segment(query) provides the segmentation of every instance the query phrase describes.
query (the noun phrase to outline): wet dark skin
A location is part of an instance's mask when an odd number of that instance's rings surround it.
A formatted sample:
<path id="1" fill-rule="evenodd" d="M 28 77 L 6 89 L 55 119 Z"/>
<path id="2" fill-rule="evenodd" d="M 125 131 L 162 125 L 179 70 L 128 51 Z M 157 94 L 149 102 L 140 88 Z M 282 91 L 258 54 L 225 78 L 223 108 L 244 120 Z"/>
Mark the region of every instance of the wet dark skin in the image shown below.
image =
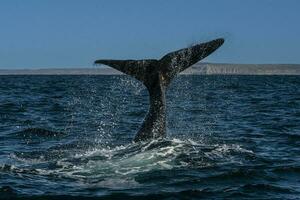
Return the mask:
<path id="1" fill-rule="evenodd" d="M 148 112 L 141 127 L 134 138 L 134 142 L 144 141 L 166 137 L 166 90 L 171 81 L 181 72 L 211 54 L 224 43 L 224 39 L 220 38 L 208 42 L 195 45 L 169 53 L 164 56 L 159 60 L 154 59 L 136 60 L 103 60 L 103 59 L 95 61 L 95 64 L 102 64 L 107 65 L 133 77 L 142 82 L 148 90 L 150 98 L 150 107 Z"/>

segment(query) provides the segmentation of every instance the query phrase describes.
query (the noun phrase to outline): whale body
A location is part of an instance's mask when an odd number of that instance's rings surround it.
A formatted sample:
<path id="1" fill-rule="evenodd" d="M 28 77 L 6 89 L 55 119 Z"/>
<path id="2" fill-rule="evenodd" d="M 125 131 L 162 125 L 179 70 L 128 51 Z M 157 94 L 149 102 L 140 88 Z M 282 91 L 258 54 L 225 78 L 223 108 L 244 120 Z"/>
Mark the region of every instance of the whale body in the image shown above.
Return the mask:
<path id="1" fill-rule="evenodd" d="M 208 42 L 195 45 L 169 53 L 158 60 L 154 59 L 134 60 L 114 60 L 104 59 L 96 60 L 94 64 L 103 64 L 109 66 L 133 77 L 142 82 L 148 90 L 150 98 L 150 107 L 148 112 L 140 129 L 137 133 L 134 139 L 134 142 L 144 141 L 148 140 L 161 138 L 166 136 L 166 90 L 171 81 L 182 71 L 186 69 L 209 55 L 221 46 L 224 42 L 224 38 L 220 38 Z"/>

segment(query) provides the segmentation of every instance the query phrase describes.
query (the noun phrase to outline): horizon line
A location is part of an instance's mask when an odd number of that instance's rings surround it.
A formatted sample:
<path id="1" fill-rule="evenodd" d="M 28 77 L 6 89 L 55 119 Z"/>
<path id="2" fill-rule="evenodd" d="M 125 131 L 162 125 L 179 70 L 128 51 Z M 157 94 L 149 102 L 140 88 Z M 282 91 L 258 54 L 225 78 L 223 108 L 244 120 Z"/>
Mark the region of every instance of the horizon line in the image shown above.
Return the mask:
<path id="1" fill-rule="evenodd" d="M 96 69 L 111 68 L 111 67 L 104 65 L 94 64 L 96 65 L 84 66 L 73 66 L 75 67 L 69 66 L 50 67 L 42 67 L 44 66 L 38 67 L 33 67 L 35 66 L 24 68 L 26 67 L 13 67 L 1 68 L 0 66 L 0 70 L 47 70 L 51 69 L 55 70 L 66 69 Z M 193 65 L 215 64 L 220 65 L 300 65 L 300 63 L 229 63 L 223 62 L 225 63 L 219 62 L 200 62 Z"/>

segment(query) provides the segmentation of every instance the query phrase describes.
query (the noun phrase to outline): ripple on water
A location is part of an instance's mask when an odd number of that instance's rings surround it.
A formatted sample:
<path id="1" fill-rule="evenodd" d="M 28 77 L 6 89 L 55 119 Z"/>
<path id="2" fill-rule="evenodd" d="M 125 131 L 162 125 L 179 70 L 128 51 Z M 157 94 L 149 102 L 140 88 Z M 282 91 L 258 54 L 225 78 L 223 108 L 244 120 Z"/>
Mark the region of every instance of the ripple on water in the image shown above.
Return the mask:
<path id="1" fill-rule="evenodd" d="M 124 199 L 162 199 L 167 198 L 184 199 L 298 199 L 300 192 L 299 154 L 300 106 L 299 102 L 300 90 L 299 77 L 289 76 L 181 76 L 172 83 L 167 93 L 168 113 L 168 134 L 170 138 L 143 143 L 130 143 L 138 129 L 148 108 L 148 92 L 132 79 L 121 76 L 27 76 L 10 77 L 5 76 L 0 78 L 0 198 L 22 198 L 24 194 L 29 198 L 53 198 L 54 194 L 56 199 L 97 197 Z"/>

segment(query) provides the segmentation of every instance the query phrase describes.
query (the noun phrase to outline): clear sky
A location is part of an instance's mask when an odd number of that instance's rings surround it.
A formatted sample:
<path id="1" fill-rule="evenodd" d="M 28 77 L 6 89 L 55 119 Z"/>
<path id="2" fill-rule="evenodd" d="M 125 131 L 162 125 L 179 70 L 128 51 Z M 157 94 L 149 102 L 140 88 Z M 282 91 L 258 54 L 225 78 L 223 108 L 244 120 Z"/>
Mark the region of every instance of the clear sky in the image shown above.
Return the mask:
<path id="1" fill-rule="evenodd" d="M 158 58 L 167 52 L 188 46 L 195 43 L 221 37 L 225 38 L 225 44 L 214 54 L 208 57 L 204 62 L 239 63 L 300 63 L 300 0 L 147 0 L 13 0 L 0 0 L 0 69 L 25 68 L 74 67 L 90 67 L 95 59 L 105 58 L 116 59 L 129 59 Z"/>

